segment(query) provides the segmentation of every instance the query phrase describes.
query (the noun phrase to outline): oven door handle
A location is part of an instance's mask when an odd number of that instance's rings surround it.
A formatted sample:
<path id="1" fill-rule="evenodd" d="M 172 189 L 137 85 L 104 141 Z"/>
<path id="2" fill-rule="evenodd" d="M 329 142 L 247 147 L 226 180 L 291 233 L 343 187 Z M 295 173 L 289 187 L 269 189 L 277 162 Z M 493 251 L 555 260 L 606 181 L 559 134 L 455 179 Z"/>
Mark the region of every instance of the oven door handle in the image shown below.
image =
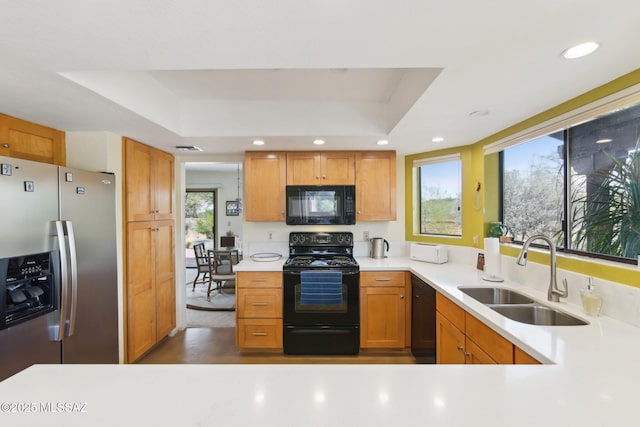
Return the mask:
<path id="1" fill-rule="evenodd" d="M 341 271 L 342 275 L 345 276 L 350 276 L 359 275 L 359 271 Z M 289 271 L 285 270 L 282 272 L 286 275 L 291 275 L 300 276 L 301 272 L 302 271 Z M 316 269 L 314 270 L 304 270 L 307 271 L 318 271 L 316 272 L 325 271 L 340 271 L 338 270 L 330 270 Z"/>

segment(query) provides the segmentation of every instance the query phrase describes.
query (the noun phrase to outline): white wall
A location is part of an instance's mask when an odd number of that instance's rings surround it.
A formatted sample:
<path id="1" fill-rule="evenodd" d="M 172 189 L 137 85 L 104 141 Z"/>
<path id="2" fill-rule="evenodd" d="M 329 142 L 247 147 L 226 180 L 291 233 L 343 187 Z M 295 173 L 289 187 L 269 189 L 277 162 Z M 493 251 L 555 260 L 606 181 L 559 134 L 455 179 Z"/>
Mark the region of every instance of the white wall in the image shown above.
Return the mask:
<path id="1" fill-rule="evenodd" d="M 123 240 L 124 228 L 122 203 L 123 199 L 122 186 L 122 141 L 121 136 L 107 132 L 66 132 L 66 163 L 68 167 L 76 168 L 90 171 L 115 173 L 116 188 L 116 234 L 118 282 L 118 317 L 121 321 L 119 323 L 119 357 L 120 363 L 124 362 L 124 320 L 123 294 L 124 286 L 123 267 L 124 263 L 123 254 Z"/>
<path id="2" fill-rule="evenodd" d="M 218 230 L 217 243 L 220 243 L 219 237 L 225 235 L 229 230 L 242 239 L 243 233 L 243 221 L 244 217 L 242 213 L 237 216 L 226 216 L 226 201 L 230 201 L 235 200 L 238 196 L 238 171 L 228 172 L 186 171 L 186 180 L 185 185 L 187 189 L 215 189 L 217 192 L 217 208 Z M 240 179 L 242 182 L 242 170 L 240 170 Z M 242 197 L 242 185 L 240 188 L 240 197 Z"/>

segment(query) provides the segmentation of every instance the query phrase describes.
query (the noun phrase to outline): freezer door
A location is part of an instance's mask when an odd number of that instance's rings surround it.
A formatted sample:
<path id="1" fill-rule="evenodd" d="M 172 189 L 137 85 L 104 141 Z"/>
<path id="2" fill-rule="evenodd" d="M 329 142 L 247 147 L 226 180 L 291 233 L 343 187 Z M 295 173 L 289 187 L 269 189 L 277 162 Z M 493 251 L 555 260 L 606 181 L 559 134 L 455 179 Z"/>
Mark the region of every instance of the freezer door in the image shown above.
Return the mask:
<path id="1" fill-rule="evenodd" d="M 70 250 L 71 265 L 69 270 L 77 276 L 77 283 L 71 283 L 69 294 L 70 312 L 68 316 L 67 335 L 64 339 L 62 349 L 63 363 L 118 363 L 118 313 L 115 202 L 115 176 L 111 174 L 90 172 L 60 167 L 60 218 L 64 223 L 70 239 L 69 246 L 75 245 L 76 260 L 73 260 L 73 246 Z"/>
<path id="2" fill-rule="evenodd" d="M 58 177 L 57 166 L 18 159 L 0 156 L 1 171 L 0 178 L 0 258 L 4 258 L 44 252 L 57 249 L 56 241 L 52 237 L 54 233 L 54 222 L 58 217 Z M 50 340 L 50 328 L 57 324 L 58 310 L 4 330 L 0 330 L 0 380 L 5 378 L 35 363 L 61 363 L 61 343 Z M 59 295 L 58 288 L 55 295 Z"/>
<path id="3" fill-rule="evenodd" d="M 51 238 L 52 228 L 52 222 L 58 219 L 58 167 L 53 165 L 5 157 L 0 157 L 3 172 L 0 176 L 0 235 L 2 239 L 0 246 L 0 258 L 5 258 L 22 255 L 38 253 L 56 249 Z"/>
<path id="4" fill-rule="evenodd" d="M 50 340 L 48 331 L 49 321 L 48 316 L 44 315 L 36 318 L 10 328 L 0 331 L 0 381 L 34 364 L 59 364 L 61 360 L 61 347 L 59 342 Z"/>

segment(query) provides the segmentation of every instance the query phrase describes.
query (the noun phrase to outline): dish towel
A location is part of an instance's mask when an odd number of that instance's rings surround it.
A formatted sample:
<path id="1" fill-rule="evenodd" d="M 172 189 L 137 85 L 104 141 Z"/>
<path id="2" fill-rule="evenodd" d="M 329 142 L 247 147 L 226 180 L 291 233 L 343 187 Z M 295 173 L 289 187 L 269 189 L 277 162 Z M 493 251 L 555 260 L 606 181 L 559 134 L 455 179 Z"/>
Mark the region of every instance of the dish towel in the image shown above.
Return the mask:
<path id="1" fill-rule="evenodd" d="M 300 305 L 338 305 L 342 304 L 342 272 L 338 271 L 301 271 L 301 286 Z"/>

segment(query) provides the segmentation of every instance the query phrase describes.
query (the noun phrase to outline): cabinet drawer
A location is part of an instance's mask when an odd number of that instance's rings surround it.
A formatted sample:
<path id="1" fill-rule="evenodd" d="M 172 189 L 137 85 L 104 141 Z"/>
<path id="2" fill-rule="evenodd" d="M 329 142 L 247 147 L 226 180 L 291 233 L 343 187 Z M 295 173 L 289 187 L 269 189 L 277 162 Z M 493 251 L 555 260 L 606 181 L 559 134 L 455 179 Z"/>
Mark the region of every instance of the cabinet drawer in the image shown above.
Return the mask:
<path id="1" fill-rule="evenodd" d="M 456 327 L 462 331 L 465 331 L 465 311 L 460 307 L 438 292 L 436 295 L 436 308 L 439 312 L 456 326 Z"/>
<path id="2" fill-rule="evenodd" d="M 495 361 L 500 364 L 513 364 L 514 361 L 513 356 L 514 348 L 513 344 L 474 317 L 466 313 L 466 336 L 470 339 L 489 355 Z"/>
<path id="3" fill-rule="evenodd" d="M 282 288 L 283 281 L 281 272 L 236 272 L 236 282 L 238 288 Z"/>
<path id="4" fill-rule="evenodd" d="M 406 273 L 403 271 L 387 271 L 383 272 L 361 272 L 360 277 L 360 283 L 361 287 L 376 287 L 405 286 L 405 281 Z"/>
<path id="5" fill-rule="evenodd" d="M 282 349 L 282 343 L 283 327 L 281 319 L 239 319 L 237 325 L 238 331 L 238 346 L 241 348 L 278 349 Z"/>
<path id="6" fill-rule="evenodd" d="M 237 302 L 238 317 L 243 318 L 282 318 L 282 289 L 257 289 L 245 288 L 243 289 L 238 289 Z"/>

